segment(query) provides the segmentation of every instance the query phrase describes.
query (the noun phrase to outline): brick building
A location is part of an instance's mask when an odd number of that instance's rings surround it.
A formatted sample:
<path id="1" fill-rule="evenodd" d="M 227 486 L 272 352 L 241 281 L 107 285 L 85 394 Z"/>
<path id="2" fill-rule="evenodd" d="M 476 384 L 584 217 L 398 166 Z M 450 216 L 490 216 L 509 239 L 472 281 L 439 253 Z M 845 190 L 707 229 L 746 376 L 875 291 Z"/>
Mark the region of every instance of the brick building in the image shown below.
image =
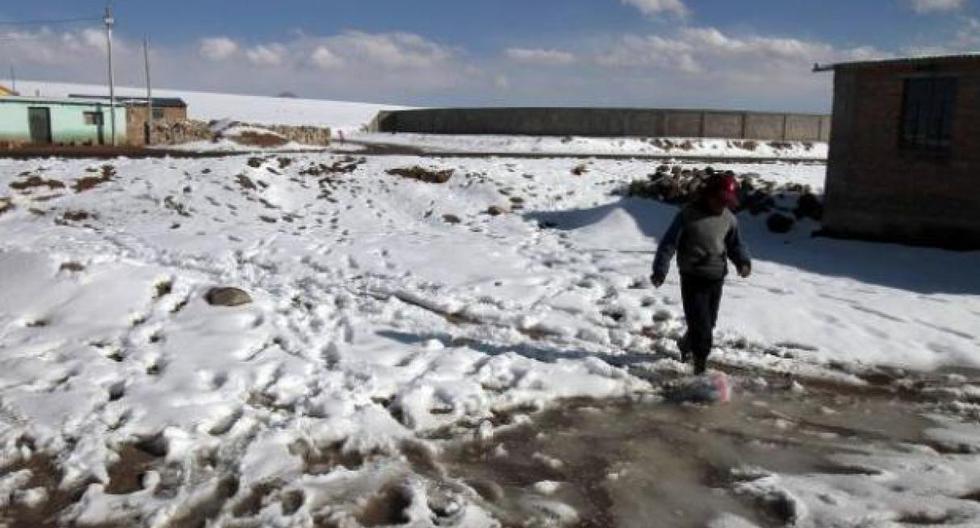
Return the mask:
<path id="1" fill-rule="evenodd" d="M 824 229 L 830 235 L 959 248 L 980 248 L 980 58 L 979 54 L 848 63 L 816 68 L 819 71 L 835 71 L 834 104 L 826 192 Z"/>
<path id="2" fill-rule="evenodd" d="M 118 104 L 126 106 L 127 137 L 131 145 L 141 146 L 147 144 L 147 128 L 149 111 L 146 98 L 122 96 L 116 98 Z M 152 98 L 153 118 L 155 123 L 176 123 L 186 121 L 188 117 L 188 105 L 180 98 Z M 69 98 L 94 99 L 108 100 L 107 96 L 89 96 L 72 94 Z"/>

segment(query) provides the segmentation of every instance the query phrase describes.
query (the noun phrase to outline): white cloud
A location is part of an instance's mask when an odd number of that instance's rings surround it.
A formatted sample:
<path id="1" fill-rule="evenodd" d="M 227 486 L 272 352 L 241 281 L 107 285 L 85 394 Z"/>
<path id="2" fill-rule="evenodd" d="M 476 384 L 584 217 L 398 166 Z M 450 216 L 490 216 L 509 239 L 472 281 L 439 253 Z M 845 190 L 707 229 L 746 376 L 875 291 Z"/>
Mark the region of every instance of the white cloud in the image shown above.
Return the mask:
<path id="1" fill-rule="evenodd" d="M 729 70 L 750 71 L 781 69 L 793 70 L 803 73 L 815 62 L 865 59 L 882 56 L 882 53 L 870 47 L 839 49 L 828 43 L 788 38 L 753 35 L 738 37 L 727 34 L 715 28 L 686 27 L 670 37 L 629 35 L 622 37 L 616 45 L 598 54 L 595 60 L 601 65 L 611 67 L 650 67 L 671 70 L 689 74 L 700 73 L 708 70 L 717 72 Z"/>
<path id="2" fill-rule="evenodd" d="M 198 52 L 201 56 L 209 60 L 216 61 L 220 61 L 228 59 L 237 53 L 239 49 L 239 45 L 232 39 L 225 37 L 210 37 L 199 40 Z"/>
<path id="3" fill-rule="evenodd" d="M 689 14 L 689 10 L 682 0 L 620 0 L 625 4 L 630 5 L 640 10 L 644 15 L 653 16 L 663 13 L 669 13 L 683 17 Z"/>
<path id="4" fill-rule="evenodd" d="M 345 61 L 326 46 L 321 45 L 315 48 L 311 54 L 310 59 L 313 64 L 322 69 L 332 69 L 340 67 L 344 65 Z"/>
<path id="5" fill-rule="evenodd" d="M 910 7 L 917 13 L 922 14 L 949 12 L 961 10 L 966 5 L 966 0 L 909 0 Z"/>
<path id="6" fill-rule="evenodd" d="M 574 54 L 560 50 L 550 49 L 514 48 L 505 49 L 505 55 L 511 60 L 519 63 L 530 64 L 561 65 L 566 65 L 575 62 L 576 58 Z"/>
<path id="7" fill-rule="evenodd" d="M 378 65 L 395 68 L 429 68 L 448 62 L 455 55 L 451 49 L 412 33 L 370 33 L 358 31 L 350 31 L 340 35 L 327 39 L 331 45 L 331 49 L 342 56 L 347 56 Z"/>
<path id="8" fill-rule="evenodd" d="M 283 64 L 284 56 L 287 52 L 284 46 L 277 44 L 270 44 L 268 45 L 259 45 L 249 49 L 245 53 L 246 58 L 253 64 L 261 66 L 277 66 Z"/>

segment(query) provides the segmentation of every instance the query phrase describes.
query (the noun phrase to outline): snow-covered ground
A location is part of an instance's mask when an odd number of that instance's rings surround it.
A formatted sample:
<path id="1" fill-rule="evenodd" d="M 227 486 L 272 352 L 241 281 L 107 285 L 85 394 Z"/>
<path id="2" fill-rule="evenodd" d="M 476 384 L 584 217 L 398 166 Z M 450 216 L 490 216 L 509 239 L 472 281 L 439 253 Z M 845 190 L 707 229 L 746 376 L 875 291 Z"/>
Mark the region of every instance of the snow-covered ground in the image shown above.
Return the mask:
<path id="1" fill-rule="evenodd" d="M 405 108 L 395 105 L 390 105 L 311 99 L 278 98 L 176 90 L 158 89 L 153 92 L 155 97 L 179 97 L 188 103 L 188 114 L 190 118 L 208 121 L 231 118 L 240 121 L 261 124 L 298 125 L 323 126 L 347 133 L 356 131 L 373 120 L 379 111 Z M 108 91 L 105 86 L 39 81 L 17 81 L 17 87 L 22 94 L 61 97 L 71 94 L 94 95 L 105 95 Z M 146 96 L 145 88 L 117 87 L 117 94 L 129 96 Z"/>
<path id="2" fill-rule="evenodd" d="M 610 138 L 586 137 L 470 135 L 359 133 L 351 136 L 354 140 L 370 144 L 404 145 L 422 149 L 428 152 L 448 152 L 510 154 L 637 156 L 666 156 L 678 158 L 736 158 L 765 159 L 769 158 L 823 160 L 827 157 L 828 147 L 826 143 L 745 141 L 741 140 L 709 139 L 617 137 Z"/>
<path id="3" fill-rule="evenodd" d="M 379 508 L 420 526 L 495 526 L 492 506 L 464 480 L 445 474 L 436 460 L 447 439 L 491 439 L 507 413 L 526 423 L 527 413 L 571 397 L 618 398 L 658 393 L 657 373 L 681 371 L 673 341 L 683 328 L 676 274 L 657 292 L 647 280 L 657 238 L 675 213 L 671 207 L 615 194 L 624 184 L 654 172 L 649 162 L 588 160 L 584 175 L 572 174 L 582 160 L 379 157 L 357 158 L 312 154 L 263 158 L 113 160 L 109 169 L 87 160 L 0 160 L 0 391 L 0 504 L 22 507 L 66 500 L 60 523 L 166 526 L 209 518 L 214 526 L 373 526 Z M 723 367 L 865 387 L 885 373 L 911 386 L 909 369 L 980 366 L 980 255 L 809 237 L 814 225 L 802 224 L 787 236 L 767 233 L 763 219 L 742 215 L 742 224 L 757 261 L 751 280 L 731 279 L 723 307 L 716 360 Z M 980 507 L 966 497 L 980 486 L 980 431 L 973 425 L 936 425 L 935 443 L 861 458 L 862 467 L 878 464 L 881 472 L 859 481 L 805 474 L 769 475 L 744 485 L 745 493 L 787 501 L 803 513 L 799 526 L 896 526 L 910 504 L 929 500 L 963 527 L 980 524 Z M 823 166 L 773 164 L 730 168 L 819 186 Z M 957 377 L 946 413 L 977 420 L 979 386 Z M 236 308 L 210 306 L 204 295 L 214 286 L 240 287 L 255 301 Z M 387 170 L 417 165 L 454 172 L 448 183 L 430 184 L 388 174 Z M 573 518 L 566 507 L 551 501 L 537 509 L 542 527 Z M 543 483 L 532 493 L 546 494 L 558 485 Z M 78 491 L 70 502 L 51 490 Z M 723 518 L 715 526 L 741 526 Z"/>

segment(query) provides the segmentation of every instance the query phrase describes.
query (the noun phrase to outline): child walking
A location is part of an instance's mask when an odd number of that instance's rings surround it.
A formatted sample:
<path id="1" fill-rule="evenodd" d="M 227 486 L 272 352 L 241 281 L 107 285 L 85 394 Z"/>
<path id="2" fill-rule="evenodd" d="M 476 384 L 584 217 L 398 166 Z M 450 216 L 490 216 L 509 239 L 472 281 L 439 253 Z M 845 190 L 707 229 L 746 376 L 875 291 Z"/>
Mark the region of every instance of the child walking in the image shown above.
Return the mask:
<path id="1" fill-rule="evenodd" d="M 713 331 L 716 324 L 725 278 L 728 272 L 727 260 L 731 260 L 740 276 L 747 279 L 751 274 L 751 257 L 741 238 L 736 217 L 729 209 L 737 204 L 738 183 L 733 175 L 712 175 L 697 199 L 682 209 L 677 215 L 659 244 L 653 267 L 652 284 L 658 288 L 662 286 L 668 274 L 671 261 L 676 253 L 681 279 L 681 289 L 687 332 L 678 342 L 683 362 L 689 362 L 693 354 L 695 374 L 700 375 L 706 371 L 708 358 L 713 345 Z"/>

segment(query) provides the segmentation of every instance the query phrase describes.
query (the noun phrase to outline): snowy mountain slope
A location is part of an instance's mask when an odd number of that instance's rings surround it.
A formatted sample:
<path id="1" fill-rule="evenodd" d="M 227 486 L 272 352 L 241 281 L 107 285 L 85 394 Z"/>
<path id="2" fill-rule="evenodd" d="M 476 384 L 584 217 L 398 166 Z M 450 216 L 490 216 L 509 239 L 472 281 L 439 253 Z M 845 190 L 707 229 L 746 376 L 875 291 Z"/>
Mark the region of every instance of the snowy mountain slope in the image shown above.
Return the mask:
<path id="1" fill-rule="evenodd" d="M 379 111 L 403 108 L 398 106 L 377 104 L 324 100 L 281 98 L 160 89 L 154 91 L 154 97 L 178 97 L 187 101 L 189 117 L 208 121 L 228 118 L 240 121 L 264 124 L 325 126 L 348 132 L 357 130 L 371 121 Z M 17 81 L 18 90 L 24 94 L 62 97 L 70 94 L 97 95 L 108 94 L 108 88 L 103 85 L 90 85 L 41 81 Z M 121 95 L 146 96 L 145 88 L 117 87 L 117 93 Z"/>
<path id="2" fill-rule="evenodd" d="M 0 160 L 0 194 L 13 205 L 0 215 L 0 440 L 3 457 L 40 472 L 38 459 L 49 461 L 61 489 L 83 492 L 63 518 L 80 522 L 176 525 L 206 508 L 217 526 L 240 526 L 243 518 L 260 525 L 309 526 L 326 511 L 335 522 L 366 522 L 364 496 L 387 496 L 394 481 L 414 525 L 433 526 L 430 508 L 451 513 L 452 526 L 494 526 L 475 491 L 462 483 L 435 486 L 431 461 L 445 438 L 490 438 L 509 412 L 517 416 L 571 397 L 612 398 L 652 393 L 651 375 L 681 369 L 672 341 L 683 329 L 676 276 L 659 292 L 646 282 L 656 238 L 675 212 L 671 207 L 612 194 L 624 184 L 652 172 L 647 162 L 593 161 L 583 176 L 572 175 L 580 160 L 434 159 L 411 157 L 350 158 L 313 154 L 263 158 L 113 160 L 110 169 L 88 160 Z M 979 366 L 980 287 L 974 279 L 980 255 L 810 238 L 805 227 L 783 237 L 765 233 L 762 219 L 742 215 L 746 236 L 758 258 L 753 279 L 731 281 L 723 309 L 718 364 L 865 385 L 878 364 L 913 369 Z M 957 479 L 933 494 L 968 493 L 980 474 L 974 459 L 942 468 Z M 209 306 L 204 294 L 215 285 L 247 290 L 255 302 L 236 308 Z M 422 183 L 386 171 L 420 165 L 454 172 L 447 183 Z M 819 181 L 820 166 L 768 165 L 764 170 L 788 180 Z M 15 473 L 0 478 L 3 500 L 42 485 Z M 758 481 L 755 493 L 801 488 L 800 479 Z M 847 494 L 850 516 L 873 497 Z M 980 449 L 980 436 L 968 428 L 963 445 Z M 956 412 L 973 413 L 977 404 L 964 396 Z M 968 521 L 980 519 L 980 512 L 962 506 Z M 129 466 L 146 468 L 137 478 L 123 473 Z"/>

